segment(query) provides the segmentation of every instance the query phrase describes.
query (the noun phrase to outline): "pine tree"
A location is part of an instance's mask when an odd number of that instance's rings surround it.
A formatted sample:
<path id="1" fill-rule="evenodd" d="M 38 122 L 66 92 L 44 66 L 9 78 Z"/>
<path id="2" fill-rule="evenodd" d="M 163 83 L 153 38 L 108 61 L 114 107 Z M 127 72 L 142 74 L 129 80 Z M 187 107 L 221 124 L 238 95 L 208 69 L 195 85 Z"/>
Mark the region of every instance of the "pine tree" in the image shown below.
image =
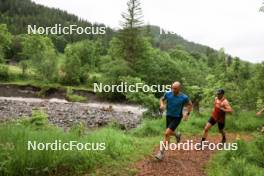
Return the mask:
<path id="1" fill-rule="evenodd" d="M 127 6 L 128 8 L 126 13 L 124 12 L 122 13 L 122 17 L 124 20 L 125 21 L 121 22 L 121 27 L 122 25 L 123 29 L 134 29 L 132 30 L 139 28 L 143 23 L 143 19 L 142 21 L 143 15 L 140 1 L 138 0 L 130 0 L 127 2 Z"/>
<path id="2" fill-rule="evenodd" d="M 143 41 L 142 38 L 142 26 L 141 26 L 143 23 L 142 19 L 143 15 L 142 14 L 142 10 L 140 6 L 140 1 L 138 0 L 129 0 L 127 4 L 128 8 L 126 13 L 122 13 L 123 22 L 121 22 L 122 29 L 119 33 L 118 37 L 121 42 L 122 46 L 121 47 L 123 51 L 124 55 L 124 59 L 128 62 L 129 65 L 132 65 L 136 60 L 139 57 L 142 47 L 141 45 Z"/>

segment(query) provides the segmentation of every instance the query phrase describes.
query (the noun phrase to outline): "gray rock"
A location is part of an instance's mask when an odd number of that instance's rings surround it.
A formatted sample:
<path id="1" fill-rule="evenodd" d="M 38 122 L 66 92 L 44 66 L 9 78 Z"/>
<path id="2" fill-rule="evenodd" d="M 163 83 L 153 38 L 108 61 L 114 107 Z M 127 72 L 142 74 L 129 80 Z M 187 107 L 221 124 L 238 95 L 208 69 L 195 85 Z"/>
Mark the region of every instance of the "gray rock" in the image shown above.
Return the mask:
<path id="1" fill-rule="evenodd" d="M 99 102 L 97 107 L 96 104 L 82 103 L 73 103 L 61 101 L 56 102 L 52 101 L 37 99 L 38 100 L 28 98 L 12 99 L 10 98 L 0 97 L 0 122 L 11 120 L 15 118 L 19 118 L 25 116 L 31 116 L 33 109 L 39 109 L 47 113 L 49 118 L 49 122 L 60 127 L 66 128 L 66 129 L 74 124 L 82 121 L 89 127 L 98 127 L 103 126 L 110 122 L 114 122 L 120 124 L 124 128 L 132 128 L 136 127 L 139 123 L 141 119 L 143 111 L 135 110 L 126 110 L 130 107 L 126 104 L 124 109 L 122 109 L 122 105 L 118 105 L 120 107 L 115 107 L 116 105 L 105 105 Z M 132 109 L 136 107 L 132 107 Z"/>

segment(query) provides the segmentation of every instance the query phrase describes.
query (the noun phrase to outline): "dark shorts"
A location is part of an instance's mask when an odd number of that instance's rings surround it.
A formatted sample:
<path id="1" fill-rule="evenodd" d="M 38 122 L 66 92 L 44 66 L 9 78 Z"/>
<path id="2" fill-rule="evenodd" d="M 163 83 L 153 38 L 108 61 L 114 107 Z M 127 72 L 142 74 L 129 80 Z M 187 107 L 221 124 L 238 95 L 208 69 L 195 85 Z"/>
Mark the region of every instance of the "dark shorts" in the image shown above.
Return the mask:
<path id="1" fill-rule="evenodd" d="M 220 130 L 224 129 L 225 125 L 225 122 L 221 123 L 222 122 L 218 122 L 212 117 L 210 117 L 208 121 L 212 126 L 216 124 L 217 122 L 218 126 L 219 131 Z"/>
<path id="2" fill-rule="evenodd" d="M 166 116 L 166 128 L 170 128 L 171 130 L 175 131 L 175 130 L 180 123 L 182 118 L 180 117 L 178 117 Z"/>

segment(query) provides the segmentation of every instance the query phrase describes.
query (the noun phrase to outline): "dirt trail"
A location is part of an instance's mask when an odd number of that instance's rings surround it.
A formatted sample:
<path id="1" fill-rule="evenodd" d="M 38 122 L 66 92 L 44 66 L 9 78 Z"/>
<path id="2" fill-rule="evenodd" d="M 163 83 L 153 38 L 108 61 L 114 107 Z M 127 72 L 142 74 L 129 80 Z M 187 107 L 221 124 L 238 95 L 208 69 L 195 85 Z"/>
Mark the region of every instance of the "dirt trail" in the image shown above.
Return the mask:
<path id="1" fill-rule="evenodd" d="M 165 157 L 163 161 L 158 161 L 153 157 L 159 149 L 158 146 L 153 153 L 153 156 L 149 156 L 135 164 L 135 168 L 139 171 L 137 176 L 161 176 L 165 175 L 176 176 L 206 176 L 204 169 L 207 163 L 211 157 L 216 151 L 212 151 L 207 149 L 202 151 L 192 150 L 187 151 L 181 150 L 170 150 L 165 153 Z M 227 138 L 229 142 L 239 138 L 245 140 L 249 140 L 253 138 L 248 135 L 227 134 Z M 221 139 L 221 135 L 210 135 L 207 140 L 211 143 L 218 143 Z M 191 140 L 195 143 L 200 141 L 200 137 L 183 137 L 181 142 L 186 142 L 187 140 Z"/>

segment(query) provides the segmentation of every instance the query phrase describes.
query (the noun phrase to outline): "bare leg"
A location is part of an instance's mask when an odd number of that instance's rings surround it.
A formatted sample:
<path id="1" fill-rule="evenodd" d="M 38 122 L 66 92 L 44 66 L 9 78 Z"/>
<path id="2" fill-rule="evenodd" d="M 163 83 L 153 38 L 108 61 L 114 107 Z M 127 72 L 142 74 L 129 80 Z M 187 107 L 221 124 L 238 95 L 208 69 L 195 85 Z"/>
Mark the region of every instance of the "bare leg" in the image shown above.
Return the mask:
<path id="1" fill-rule="evenodd" d="M 222 137 L 225 137 L 225 131 L 222 129 L 218 131 L 222 134 Z"/>
<path id="2" fill-rule="evenodd" d="M 208 121 L 204 128 L 203 137 L 202 137 L 204 141 L 206 138 L 207 138 L 209 130 L 212 126 L 212 123 L 211 125 Z"/>
<path id="3" fill-rule="evenodd" d="M 174 130 L 171 135 L 172 136 L 176 137 L 176 132 Z"/>
<path id="4" fill-rule="evenodd" d="M 154 156 L 159 160 L 162 160 L 164 157 L 165 148 L 164 146 L 169 145 L 170 140 L 170 136 L 173 136 L 173 132 L 174 133 L 171 129 L 167 128 L 164 134 L 164 138 L 163 143 L 164 145 L 160 151 L 159 151 L 157 155 Z"/>
<path id="5" fill-rule="evenodd" d="M 175 134 L 176 135 L 174 131 L 169 128 L 167 128 L 164 134 L 164 138 L 163 143 L 165 144 L 169 144 L 170 142 L 170 136 L 173 136 Z"/>

